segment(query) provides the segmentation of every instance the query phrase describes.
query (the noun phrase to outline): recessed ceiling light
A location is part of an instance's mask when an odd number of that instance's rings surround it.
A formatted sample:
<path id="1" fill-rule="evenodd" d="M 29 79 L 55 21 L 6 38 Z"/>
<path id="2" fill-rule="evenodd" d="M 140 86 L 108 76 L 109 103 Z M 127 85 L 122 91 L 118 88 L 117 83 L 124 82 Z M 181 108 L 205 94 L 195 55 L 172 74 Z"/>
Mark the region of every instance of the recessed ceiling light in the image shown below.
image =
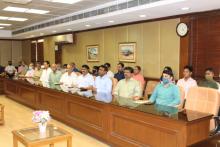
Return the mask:
<path id="1" fill-rule="evenodd" d="M 24 21 L 29 20 L 27 18 L 23 18 L 11 17 L 0 16 L 0 20 L 4 20 L 17 21 Z"/>
<path id="2" fill-rule="evenodd" d="M 50 13 L 49 12 L 49 11 L 37 9 L 22 8 L 20 7 L 11 7 L 9 6 L 5 8 L 2 10 L 7 11 L 16 12 L 27 13 L 42 14 Z"/>
<path id="3" fill-rule="evenodd" d="M 89 27 L 92 26 L 88 24 L 84 26 Z"/>
<path id="4" fill-rule="evenodd" d="M 9 18 L 8 19 L 8 20 L 13 21 L 25 21 L 29 19 L 25 18 L 19 18 L 15 17 L 11 17 Z"/>
<path id="5" fill-rule="evenodd" d="M 0 29 L 3 29 L 5 27 L 0 27 Z"/>
<path id="6" fill-rule="evenodd" d="M 55 33 L 58 31 L 54 30 L 51 32 Z"/>
<path id="7" fill-rule="evenodd" d="M 45 1 L 57 3 L 71 4 L 73 4 L 81 1 L 83 0 L 43 0 Z"/>
<path id="8" fill-rule="evenodd" d="M 139 17 L 143 18 L 147 16 L 145 15 L 139 15 Z"/>
<path id="9" fill-rule="evenodd" d="M 40 14 L 44 14 L 49 13 L 49 11 L 36 9 L 30 9 L 26 11 L 25 12 L 25 13 L 29 13 Z"/>
<path id="10" fill-rule="evenodd" d="M 0 20 L 7 20 L 9 17 L 0 16 Z"/>
<path id="11" fill-rule="evenodd" d="M 0 23 L 0 26 L 11 26 L 11 24 Z"/>
<path id="12" fill-rule="evenodd" d="M 71 31 L 73 29 L 66 29 L 67 31 Z"/>
<path id="13" fill-rule="evenodd" d="M 111 20 L 107 22 L 111 23 L 115 23 L 114 22 L 113 20 Z"/>
<path id="14" fill-rule="evenodd" d="M 186 11 L 190 9 L 189 7 L 185 7 L 181 8 L 181 10 Z"/>

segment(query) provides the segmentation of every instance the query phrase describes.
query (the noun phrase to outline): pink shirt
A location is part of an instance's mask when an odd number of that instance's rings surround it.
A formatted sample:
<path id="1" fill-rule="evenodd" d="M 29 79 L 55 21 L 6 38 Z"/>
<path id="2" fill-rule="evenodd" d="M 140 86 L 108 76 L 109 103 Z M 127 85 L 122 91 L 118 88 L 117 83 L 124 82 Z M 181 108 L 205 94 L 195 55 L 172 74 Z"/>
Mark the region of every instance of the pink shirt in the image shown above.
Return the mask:
<path id="1" fill-rule="evenodd" d="M 133 75 L 133 78 L 141 83 L 142 88 L 144 88 L 145 84 L 145 81 L 143 75 L 139 74 L 135 75 Z"/>

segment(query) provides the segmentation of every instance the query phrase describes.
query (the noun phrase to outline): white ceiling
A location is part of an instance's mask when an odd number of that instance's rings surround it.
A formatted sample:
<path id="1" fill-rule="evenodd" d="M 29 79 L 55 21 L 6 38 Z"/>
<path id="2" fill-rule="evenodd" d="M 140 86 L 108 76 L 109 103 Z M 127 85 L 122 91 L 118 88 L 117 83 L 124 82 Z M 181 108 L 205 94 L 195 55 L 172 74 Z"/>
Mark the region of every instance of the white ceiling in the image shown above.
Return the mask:
<path id="1" fill-rule="evenodd" d="M 86 30 L 89 29 L 120 24 L 125 23 L 143 20 L 145 20 L 164 17 L 188 13 L 204 11 L 219 9 L 220 7 L 220 0 L 181 0 L 176 0 L 176 3 L 158 6 L 152 7 L 147 6 L 149 5 L 140 6 L 128 9 L 102 15 L 83 19 L 46 28 L 39 30 L 24 33 L 13 36 L 13 38 L 27 38 L 40 36 L 40 33 L 44 33 L 46 35 L 52 34 L 52 31 L 56 30 L 56 33 L 65 32 L 70 32 L 66 29 L 72 29 L 72 31 Z M 80 10 L 84 10 L 87 8 L 92 8 L 96 6 L 102 4 L 106 5 L 111 0 L 84 0 L 83 2 L 76 5 L 66 6 L 63 9 L 63 11 L 58 8 L 54 11 L 51 12 L 51 14 L 61 16 L 68 13 L 77 12 Z M 39 19 L 43 21 L 54 17 L 50 16 L 42 16 L 46 18 L 39 18 L 40 16 L 33 16 L 29 14 L 25 14 L 30 16 L 34 18 L 30 23 L 26 23 L 21 22 L 18 26 L 26 26 L 39 21 Z M 36 5 L 38 9 L 45 9 L 46 6 L 41 3 L 47 3 L 45 2 L 37 3 L 41 0 L 32 0 L 36 2 L 30 5 Z M 47 7 L 58 7 L 57 4 L 52 4 Z M 183 7 L 188 7 L 191 9 L 184 11 L 182 10 Z M 145 18 L 141 18 L 138 16 L 143 14 L 147 16 Z M 15 29 L 18 25 L 13 25 L 12 28 Z M 114 23 L 109 23 L 110 19 L 114 21 Z M 87 24 L 91 25 L 90 27 L 86 27 Z M 0 7 L 2 10 L 1 1 L 0 3 Z M 4 13 L 8 15 L 8 12 L 4 12 Z M 1 10 L 0 14 L 3 15 Z M 1 20 L 0 23 L 4 23 Z M 163 0 L 168 1 L 170 0 Z"/>

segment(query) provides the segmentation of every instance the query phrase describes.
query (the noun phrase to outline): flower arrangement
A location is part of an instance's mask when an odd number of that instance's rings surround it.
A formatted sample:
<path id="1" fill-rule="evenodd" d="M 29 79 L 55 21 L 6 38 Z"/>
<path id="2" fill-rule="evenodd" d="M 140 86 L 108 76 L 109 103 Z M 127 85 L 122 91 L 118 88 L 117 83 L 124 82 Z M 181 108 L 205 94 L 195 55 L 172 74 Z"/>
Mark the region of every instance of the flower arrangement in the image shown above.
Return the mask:
<path id="1" fill-rule="evenodd" d="M 39 123 L 44 124 L 48 122 L 51 118 L 49 112 L 50 111 L 35 111 L 34 110 L 33 115 L 32 121 L 36 123 Z"/>

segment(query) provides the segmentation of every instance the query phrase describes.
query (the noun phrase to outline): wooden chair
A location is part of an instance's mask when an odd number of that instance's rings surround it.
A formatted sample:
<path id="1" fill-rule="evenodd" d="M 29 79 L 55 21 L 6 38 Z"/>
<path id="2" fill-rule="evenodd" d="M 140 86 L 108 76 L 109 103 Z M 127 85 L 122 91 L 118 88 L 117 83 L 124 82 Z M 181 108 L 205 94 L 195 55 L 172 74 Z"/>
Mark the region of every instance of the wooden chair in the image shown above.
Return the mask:
<path id="1" fill-rule="evenodd" d="M 206 113 L 213 114 L 214 116 L 210 123 L 210 128 L 211 132 L 215 134 L 217 131 L 219 123 L 218 112 L 219 112 L 220 100 L 220 95 L 218 91 L 214 89 L 203 87 L 193 87 L 191 88 L 190 88 L 186 98 L 185 109 L 190 110 Z"/>
<path id="2" fill-rule="evenodd" d="M 0 104 L 0 124 L 3 125 L 4 123 L 4 105 Z"/>
<path id="3" fill-rule="evenodd" d="M 144 95 L 144 99 L 148 99 L 148 96 L 152 94 L 155 88 L 159 83 L 159 81 L 148 81 L 146 86 Z"/>

